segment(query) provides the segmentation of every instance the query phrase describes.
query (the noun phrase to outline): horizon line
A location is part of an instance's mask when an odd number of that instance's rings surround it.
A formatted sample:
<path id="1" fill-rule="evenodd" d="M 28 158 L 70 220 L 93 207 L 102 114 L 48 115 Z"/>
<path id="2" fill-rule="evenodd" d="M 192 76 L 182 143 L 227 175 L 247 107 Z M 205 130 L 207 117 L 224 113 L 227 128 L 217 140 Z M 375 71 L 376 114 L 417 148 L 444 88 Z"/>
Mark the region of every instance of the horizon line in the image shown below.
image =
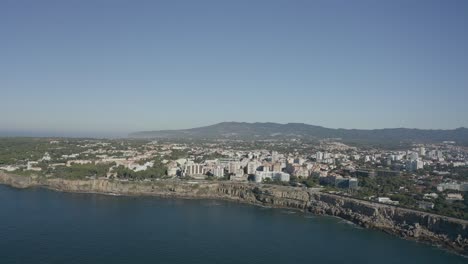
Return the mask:
<path id="1" fill-rule="evenodd" d="M 467 127 L 461 126 L 453 128 L 422 128 L 400 127 L 369 128 L 344 128 L 340 127 L 336 128 L 328 127 L 300 122 L 290 122 L 284 123 L 267 121 L 263 122 L 227 121 L 220 122 L 214 123 L 207 125 L 195 126 L 190 128 L 160 129 L 145 130 L 123 131 L 104 131 L 100 130 L 94 131 L 91 130 L 87 131 L 80 130 L 80 131 L 61 130 L 53 129 L 48 130 L 40 129 L 0 129 L 0 138 L 12 138 L 16 137 L 23 138 L 45 138 L 49 137 L 54 138 L 87 138 L 91 139 L 104 138 L 108 139 L 129 138 L 131 134 L 150 132 L 187 130 L 208 127 L 223 124 L 233 123 L 242 124 L 268 124 L 285 125 L 296 124 L 319 127 L 321 128 L 339 130 L 365 130 L 369 131 L 376 130 L 407 129 L 412 130 L 419 130 L 438 131 L 436 130 L 448 131 L 460 129 L 468 129 Z"/>
<path id="2" fill-rule="evenodd" d="M 464 129 L 468 129 L 468 127 L 463 126 L 459 126 L 454 128 L 424 128 L 406 127 L 400 126 L 402 127 L 395 127 L 373 128 L 348 128 L 338 127 L 336 128 L 318 125 L 311 124 L 302 122 L 289 122 L 285 123 L 279 122 L 272 122 L 268 121 L 262 122 L 254 121 L 256 122 L 234 121 L 223 121 L 221 122 L 213 123 L 208 125 L 196 126 L 190 128 L 168 129 L 164 129 L 142 130 L 128 133 L 132 133 L 148 132 L 161 131 L 167 131 L 186 130 L 206 127 L 213 126 L 226 123 L 252 124 L 274 124 L 283 125 L 298 124 L 319 127 L 328 129 L 343 130 L 374 130 L 397 129 L 401 129 L 422 130 L 451 130 Z"/>

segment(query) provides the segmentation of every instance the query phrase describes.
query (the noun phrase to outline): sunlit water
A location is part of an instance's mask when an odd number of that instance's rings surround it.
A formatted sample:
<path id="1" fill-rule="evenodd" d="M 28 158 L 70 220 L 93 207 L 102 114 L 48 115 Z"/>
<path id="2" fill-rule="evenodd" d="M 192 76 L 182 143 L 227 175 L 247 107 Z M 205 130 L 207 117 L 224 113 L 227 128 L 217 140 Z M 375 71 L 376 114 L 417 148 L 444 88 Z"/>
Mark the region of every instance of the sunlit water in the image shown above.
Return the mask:
<path id="1" fill-rule="evenodd" d="M 61 193 L 42 189 L 19 190 L 0 185 L 0 264 L 17 263 L 101 263 L 269 263 L 414 263 L 468 263 L 467 259 L 427 245 L 401 239 L 376 231 L 361 229 L 341 219 L 317 216 L 284 209 L 271 209 L 227 202 L 203 200 L 162 199 L 151 197 L 122 197 L 88 194 Z"/>

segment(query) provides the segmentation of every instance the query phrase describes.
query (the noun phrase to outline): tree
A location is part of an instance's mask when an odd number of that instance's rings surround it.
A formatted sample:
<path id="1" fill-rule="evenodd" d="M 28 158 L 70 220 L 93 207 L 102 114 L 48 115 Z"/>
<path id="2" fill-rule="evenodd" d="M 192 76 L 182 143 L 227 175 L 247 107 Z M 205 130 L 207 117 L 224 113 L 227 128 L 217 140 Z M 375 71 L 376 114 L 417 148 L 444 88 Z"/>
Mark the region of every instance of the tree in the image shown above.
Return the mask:
<path id="1" fill-rule="evenodd" d="M 267 183 L 271 183 L 272 182 L 271 178 L 266 178 L 262 180 L 264 181 L 262 182 Z"/>
<path id="2" fill-rule="evenodd" d="M 319 185 L 319 181 L 317 177 L 308 177 L 307 179 L 302 181 L 302 183 L 306 185 L 306 186 L 310 188 L 310 187 L 314 187 L 318 185 Z"/>

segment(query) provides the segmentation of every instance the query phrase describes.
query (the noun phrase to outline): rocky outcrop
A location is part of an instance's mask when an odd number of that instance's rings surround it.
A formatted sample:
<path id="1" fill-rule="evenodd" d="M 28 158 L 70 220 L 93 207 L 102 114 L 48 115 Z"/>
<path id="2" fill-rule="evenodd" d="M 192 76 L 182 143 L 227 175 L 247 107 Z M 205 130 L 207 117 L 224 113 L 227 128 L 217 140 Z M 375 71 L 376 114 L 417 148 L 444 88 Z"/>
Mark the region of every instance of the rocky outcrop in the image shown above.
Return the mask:
<path id="1" fill-rule="evenodd" d="M 71 180 L 56 178 L 17 176 L 0 172 L 0 184 L 4 184 L 19 188 L 25 188 L 39 186 L 60 191 L 128 195 L 147 195 L 167 197 L 213 199 L 220 199 L 273 207 L 297 209 L 323 215 L 329 215 L 343 218 L 363 227 L 376 229 L 405 238 L 426 242 L 440 246 L 468 256 L 468 221 L 391 206 L 315 191 L 310 189 L 248 183 L 220 182 L 213 181 L 197 182 L 169 180 L 144 182 L 130 182 L 106 180 Z"/>
<path id="2" fill-rule="evenodd" d="M 108 194 L 131 195 L 143 195 L 186 198 L 216 199 L 233 200 L 241 202 L 278 207 L 291 208 L 307 210 L 309 202 L 309 195 L 307 190 L 300 190 L 293 188 L 281 186 L 229 182 L 220 182 L 212 181 L 196 182 L 173 180 L 168 180 L 141 182 L 133 182 L 101 179 L 95 180 L 70 180 L 58 178 L 53 178 L 20 176 L 2 173 L 0 171 L 0 183 L 12 186 L 18 188 L 25 188 L 39 186 L 51 189 L 68 192 L 99 193 Z"/>
<path id="3" fill-rule="evenodd" d="M 379 204 L 331 194 L 323 193 L 312 193 L 309 210 L 313 213 L 318 214 L 337 216 L 350 221 L 366 228 L 371 228 L 381 230 L 401 237 L 443 246 L 443 247 L 468 256 L 468 221 L 443 216 L 434 214 L 387 205 Z"/>

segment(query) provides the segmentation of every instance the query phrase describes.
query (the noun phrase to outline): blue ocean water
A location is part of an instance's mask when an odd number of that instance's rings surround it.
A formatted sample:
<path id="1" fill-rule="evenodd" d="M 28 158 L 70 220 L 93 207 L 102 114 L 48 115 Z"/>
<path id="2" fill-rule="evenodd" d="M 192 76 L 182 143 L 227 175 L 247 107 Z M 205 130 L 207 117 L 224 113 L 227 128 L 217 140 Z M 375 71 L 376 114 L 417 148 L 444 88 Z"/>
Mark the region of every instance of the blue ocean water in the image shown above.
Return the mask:
<path id="1" fill-rule="evenodd" d="M 316 216 L 288 210 L 264 208 L 228 202 L 204 200 L 165 199 L 150 197 L 122 197 L 93 194 L 77 194 L 56 192 L 38 188 L 21 190 L 0 185 L 0 264 L 21 263 L 68 263 L 113 263 L 269 263 L 401 263 L 425 263 L 468 263 L 468 259 L 424 244 L 404 240 L 376 231 L 362 229 L 337 218 Z"/>

